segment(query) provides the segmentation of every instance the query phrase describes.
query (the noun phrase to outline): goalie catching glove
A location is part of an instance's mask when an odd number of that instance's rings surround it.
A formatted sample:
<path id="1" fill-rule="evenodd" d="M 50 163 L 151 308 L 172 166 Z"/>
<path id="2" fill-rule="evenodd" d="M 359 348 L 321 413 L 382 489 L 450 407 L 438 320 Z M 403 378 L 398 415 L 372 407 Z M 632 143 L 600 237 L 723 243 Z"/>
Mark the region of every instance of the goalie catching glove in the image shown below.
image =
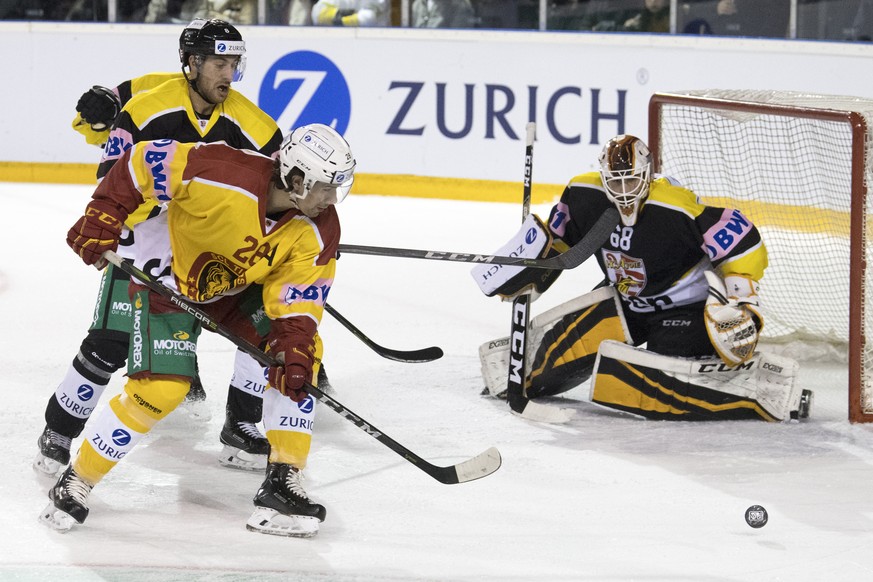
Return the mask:
<path id="1" fill-rule="evenodd" d="M 532 302 L 551 286 L 560 274 L 561 270 L 552 270 L 489 264 L 481 264 L 472 269 L 471 274 L 483 293 L 489 297 L 498 295 L 505 301 L 510 301 L 521 294 L 530 293 Z M 495 252 L 496 255 L 524 258 L 546 258 L 558 253 L 552 249 L 553 240 L 550 231 L 536 215 L 529 214 L 523 223 L 521 228 L 509 242 Z"/>
<path id="2" fill-rule="evenodd" d="M 723 280 L 713 272 L 707 270 L 706 277 L 709 283 L 709 294 L 704 310 L 704 320 L 708 335 L 717 353 L 726 364 L 735 366 L 749 360 L 754 353 L 758 341 L 759 333 L 763 327 L 763 318 L 758 308 L 758 296 L 759 286 L 758 282 L 744 276 L 730 275 Z"/>
<path id="3" fill-rule="evenodd" d="M 102 256 L 104 252 L 117 249 L 124 220 L 128 217 L 126 212 L 107 202 L 93 199 L 86 208 L 85 213 L 67 233 L 67 243 L 76 254 L 88 265 L 93 265 L 100 270 L 108 263 Z"/>
<path id="4" fill-rule="evenodd" d="M 303 316 L 272 320 L 268 343 L 268 352 L 273 354 L 283 365 L 269 367 L 268 377 L 270 385 L 295 402 L 301 402 L 307 395 L 304 385 L 312 381 L 316 349 L 314 343 L 316 324 L 308 317 Z"/>

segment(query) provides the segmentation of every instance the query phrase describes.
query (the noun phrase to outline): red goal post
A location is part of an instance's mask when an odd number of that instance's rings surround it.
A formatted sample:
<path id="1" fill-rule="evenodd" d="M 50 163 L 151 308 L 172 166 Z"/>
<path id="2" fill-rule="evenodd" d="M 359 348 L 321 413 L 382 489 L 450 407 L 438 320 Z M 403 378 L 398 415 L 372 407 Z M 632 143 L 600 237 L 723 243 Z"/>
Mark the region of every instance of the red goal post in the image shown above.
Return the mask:
<path id="1" fill-rule="evenodd" d="M 653 94 L 649 106 L 649 144 L 655 159 L 655 171 L 678 179 L 709 204 L 738 208 L 760 227 L 771 261 L 763 281 L 761 294 L 766 323 L 762 334 L 766 342 L 807 345 L 818 355 L 847 358 L 849 369 L 849 419 L 853 422 L 873 422 L 873 340 L 873 300 L 868 293 L 873 277 L 866 267 L 873 252 L 867 217 L 873 212 L 873 198 L 868 190 L 873 183 L 873 134 L 873 100 L 778 91 L 711 90 Z"/>

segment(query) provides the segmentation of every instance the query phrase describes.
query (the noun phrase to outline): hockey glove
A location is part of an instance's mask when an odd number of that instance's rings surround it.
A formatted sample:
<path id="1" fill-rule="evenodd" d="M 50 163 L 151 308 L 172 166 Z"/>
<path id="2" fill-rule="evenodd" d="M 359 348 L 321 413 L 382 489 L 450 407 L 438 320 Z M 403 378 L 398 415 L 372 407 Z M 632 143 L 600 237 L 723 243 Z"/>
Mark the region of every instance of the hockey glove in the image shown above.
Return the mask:
<path id="1" fill-rule="evenodd" d="M 102 256 L 104 252 L 117 250 L 123 222 L 126 218 L 125 213 L 108 202 L 93 199 L 86 209 L 85 213 L 67 233 L 67 243 L 86 264 L 102 269 L 108 263 Z"/>
<path id="2" fill-rule="evenodd" d="M 112 90 L 105 87 L 95 85 L 81 96 L 76 107 L 83 120 L 89 124 L 96 131 L 101 131 L 111 127 L 121 109 L 121 100 Z"/>
<path id="3" fill-rule="evenodd" d="M 314 343 L 315 323 L 307 317 L 293 317 L 272 321 L 268 343 L 268 352 L 272 353 L 284 365 L 270 367 L 268 377 L 270 385 L 295 402 L 301 402 L 307 395 L 304 385 L 312 380 L 312 370 L 315 358 L 315 347 Z"/>
<path id="4" fill-rule="evenodd" d="M 756 348 L 760 331 L 763 327 L 763 317 L 758 308 L 758 283 L 746 277 L 731 275 L 723 280 L 714 273 L 707 271 L 706 276 L 709 283 L 709 295 L 704 310 L 704 319 L 706 330 L 717 353 L 725 363 L 731 366 L 739 365 L 752 357 Z"/>

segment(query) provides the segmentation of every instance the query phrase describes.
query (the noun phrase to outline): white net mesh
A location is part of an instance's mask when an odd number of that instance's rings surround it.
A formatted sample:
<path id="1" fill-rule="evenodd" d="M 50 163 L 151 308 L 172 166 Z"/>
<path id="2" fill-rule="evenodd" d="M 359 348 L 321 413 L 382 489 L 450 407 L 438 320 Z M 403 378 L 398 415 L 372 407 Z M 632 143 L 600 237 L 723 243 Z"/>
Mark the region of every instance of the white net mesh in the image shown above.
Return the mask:
<path id="1" fill-rule="evenodd" d="M 698 104 L 661 103 L 658 147 L 661 173 L 677 178 L 709 204 L 739 208 L 759 227 L 769 252 L 770 264 L 760 289 L 766 321 L 763 337 L 771 342 L 801 340 L 804 346 L 820 345 L 815 354 L 844 355 L 849 339 L 850 271 L 859 267 L 850 262 L 850 225 L 853 177 L 852 172 L 853 148 L 864 148 L 865 159 L 864 178 L 867 185 L 873 184 L 873 161 L 864 143 L 870 141 L 870 121 L 866 140 L 854 145 L 851 125 L 846 121 L 804 117 L 798 112 L 756 112 L 754 103 L 856 112 L 873 121 L 873 100 L 782 92 L 713 90 L 678 94 L 747 103 L 749 108 L 738 111 Z M 873 267 L 871 252 L 866 243 L 866 216 L 871 210 L 871 197 L 867 197 L 862 233 L 867 261 Z M 873 341 L 863 351 L 864 377 L 873 367 Z M 873 413 L 873 390 L 864 390 L 864 409 Z M 865 313 L 873 314 L 865 294 L 862 307 Z M 866 270 L 864 289 L 873 273 L 873 268 Z M 867 337 L 870 322 L 865 319 L 863 336 Z"/>

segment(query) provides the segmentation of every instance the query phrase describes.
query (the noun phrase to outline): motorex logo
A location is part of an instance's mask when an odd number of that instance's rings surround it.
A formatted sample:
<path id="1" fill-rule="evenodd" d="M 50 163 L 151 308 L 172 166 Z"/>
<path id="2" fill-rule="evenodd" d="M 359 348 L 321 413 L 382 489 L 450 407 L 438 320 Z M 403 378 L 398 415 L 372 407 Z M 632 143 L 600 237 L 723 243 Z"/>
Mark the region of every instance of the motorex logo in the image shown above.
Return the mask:
<path id="1" fill-rule="evenodd" d="M 77 392 L 77 397 L 82 401 L 86 402 L 90 400 L 94 395 L 94 391 L 93 387 L 87 384 L 83 384 L 78 387 Z"/>
<path id="2" fill-rule="evenodd" d="M 278 59 L 263 77 L 258 97 L 258 106 L 275 119 L 280 129 L 286 133 L 293 128 L 312 123 L 320 123 L 333 127 L 339 134 L 344 134 L 349 124 L 351 109 L 351 98 L 349 89 L 343 74 L 331 60 L 318 53 L 310 51 L 295 51 Z"/>

